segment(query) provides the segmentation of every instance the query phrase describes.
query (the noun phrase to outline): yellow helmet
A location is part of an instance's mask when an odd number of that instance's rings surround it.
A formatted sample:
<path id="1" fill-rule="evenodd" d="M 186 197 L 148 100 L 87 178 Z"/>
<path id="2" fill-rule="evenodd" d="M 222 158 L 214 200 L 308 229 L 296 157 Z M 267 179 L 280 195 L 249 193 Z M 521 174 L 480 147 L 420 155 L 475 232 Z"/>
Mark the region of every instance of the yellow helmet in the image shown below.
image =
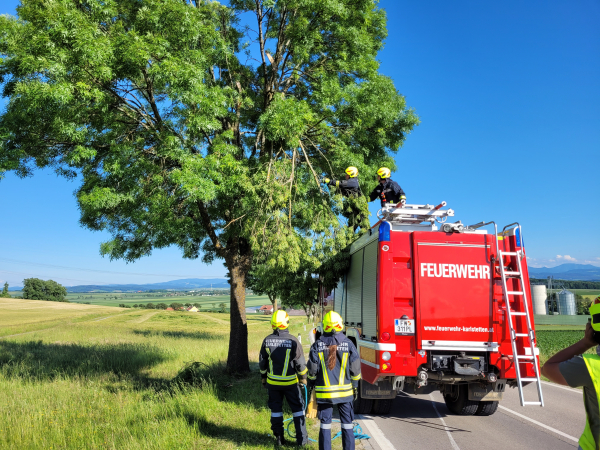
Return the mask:
<path id="1" fill-rule="evenodd" d="M 289 316 L 287 312 L 282 310 L 278 310 L 274 312 L 271 318 L 271 325 L 273 329 L 278 329 L 283 330 L 288 328 L 289 324 Z"/>
<path id="2" fill-rule="evenodd" d="M 385 167 L 380 167 L 382 168 L 378 169 L 377 174 L 378 175 L 383 179 L 388 178 L 391 176 L 391 172 L 389 168 Z"/>
<path id="3" fill-rule="evenodd" d="M 325 333 L 332 332 L 339 332 L 343 330 L 344 325 L 341 316 L 337 312 L 333 311 L 329 311 L 325 316 L 323 320 L 323 329 Z"/>
<path id="4" fill-rule="evenodd" d="M 358 174 L 358 170 L 356 167 L 352 166 L 349 166 L 345 171 L 346 174 L 349 175 L 350 178 L 353 178 L 357 176 Z"/>
<path id="5" fill-rule="evenodd" d="M 591 320 L 592 328 L 596 331 L 600 332 L 600 297 L 599 295 L 592 303 L 589 309 L 590 317 L 591 315 Z"/>

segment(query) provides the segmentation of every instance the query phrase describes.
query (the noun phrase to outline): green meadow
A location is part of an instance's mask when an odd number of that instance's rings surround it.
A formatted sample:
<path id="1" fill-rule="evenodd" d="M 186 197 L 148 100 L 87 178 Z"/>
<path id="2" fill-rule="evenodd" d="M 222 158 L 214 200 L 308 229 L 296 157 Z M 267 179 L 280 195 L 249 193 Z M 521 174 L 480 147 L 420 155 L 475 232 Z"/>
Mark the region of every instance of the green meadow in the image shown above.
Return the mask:
<path id="1" fill-rule="evenodd" d="M 251 375 L 239 378 L 227 375 L 224 369 L 229 335 L 229 314 L 129 309 L 102 306 L 9 299 L 0 299 L 0 390 L 3 394 L 0 404 L 0 449 L 273 449 L 265 389 L 261 388 L 257 362 L 260 343 L 270 329 L 268 316 L 249 315 L 248 320 Z M 302 317 L 292 317 L 291 332 L 305 336 Z M 309 419 L 309 435 L 316 439 L 318 435 L 318 422 Z M 286 418 L 291 416 L 290 410 L 285 410 Z"/>

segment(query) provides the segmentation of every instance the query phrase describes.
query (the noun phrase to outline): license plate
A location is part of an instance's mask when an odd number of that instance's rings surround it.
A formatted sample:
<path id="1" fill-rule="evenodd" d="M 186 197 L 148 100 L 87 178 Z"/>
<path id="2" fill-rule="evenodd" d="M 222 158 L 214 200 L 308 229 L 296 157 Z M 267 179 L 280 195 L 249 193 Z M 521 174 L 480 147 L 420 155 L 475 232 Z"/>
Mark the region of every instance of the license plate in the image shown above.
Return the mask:
<path id="1" fill-rule="evenodd" d="M 403 335 L 404 334 L 415 334 L 414 323 L 415 323 L 414 319 L 395 319 L 395 334 Z"/>

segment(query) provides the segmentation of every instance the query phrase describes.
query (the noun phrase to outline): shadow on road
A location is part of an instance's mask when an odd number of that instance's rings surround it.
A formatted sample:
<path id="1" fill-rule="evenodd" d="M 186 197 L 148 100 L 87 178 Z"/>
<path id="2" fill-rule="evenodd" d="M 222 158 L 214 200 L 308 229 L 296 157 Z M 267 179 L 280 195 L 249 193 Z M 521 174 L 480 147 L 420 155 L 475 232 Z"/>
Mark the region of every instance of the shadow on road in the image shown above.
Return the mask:
<path id="1" fill-rule="evenodd" d="M 450 414 L 445 404 L 437 401 L 432 401 L 430 397 L 424 395 L 420 398 L 415 397 L 404 394 L 397 397 L 394 401 L 390 414 L 383 418 L 393 421 L 397 421 L 441 431 L 472 433 L 471 431 L 464 429 L 448 426 L 444 427 L 433 407 L 434 403 L 441 416 L 445 417 Z"/>

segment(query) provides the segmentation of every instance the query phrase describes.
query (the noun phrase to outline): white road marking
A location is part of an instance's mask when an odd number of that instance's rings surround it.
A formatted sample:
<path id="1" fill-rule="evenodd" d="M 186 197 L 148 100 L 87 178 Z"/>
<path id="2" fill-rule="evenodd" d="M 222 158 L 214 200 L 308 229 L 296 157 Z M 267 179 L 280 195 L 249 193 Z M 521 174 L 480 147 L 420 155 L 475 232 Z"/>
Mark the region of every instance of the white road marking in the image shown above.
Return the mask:
<path id="1" fill-rule="evenodd" d="M 581 395 L 583 392 L 583 391 L 554 383 L 543 381 L 540 382 L 543 384 L 553 386 L 558 388 L 576 393 Z"/>
<path id="2" fill-rule="evenodd" d="M 507 408 L 501 405 L 498 405 L 501 409 L 517 416 L 521 418 L 529 421 L 541 427 L 559 435 L 575 442 L 580 440 L 576 438 L 556 429 L 523 415 Z"/>
<path id="3" fill-rule="evenodd" d="M 437 408 L 432 394 L 429 394 L 432 402 L 432 405 L 438 417 L 441 421 L 443 425 L 449 439 L 451 445 L 454 450 L 460 450 L 459 446 L 457 444 L 453 438 L 449 430 L 449 428 L 446 424 L 445 421 L 439 412 Z"/>
<path id="4" fill-rule="evenodd" d="M 367 429 L 370 436 L 378 445 L 382 450 L 396 450 L 392 443 L 387 439 L 381 430 L 376 423 L 370 416 L 362 415 L 357 415 L 358 419 L 363 421 L 364 424 Z"/>

